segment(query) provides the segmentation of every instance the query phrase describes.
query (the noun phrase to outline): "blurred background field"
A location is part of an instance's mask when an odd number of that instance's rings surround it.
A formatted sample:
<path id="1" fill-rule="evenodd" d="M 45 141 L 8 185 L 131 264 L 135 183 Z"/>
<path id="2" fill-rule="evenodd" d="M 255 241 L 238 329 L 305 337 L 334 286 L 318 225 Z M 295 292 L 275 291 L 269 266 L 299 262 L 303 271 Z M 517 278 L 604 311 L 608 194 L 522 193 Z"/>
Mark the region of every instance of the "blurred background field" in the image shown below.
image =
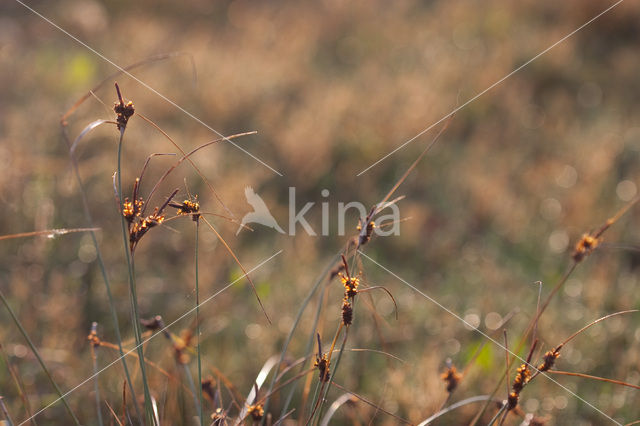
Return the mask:
<path id="1" fill-rule="evenodd" d="M 359 177 L 358 173 L 611 5 L 597 1 L 453 1 L 343 2 L 159 1 L 64 1 L 27 1 L 28 5 L 122 67 L 168 51 L 189 53 L 135 69 L 134 75 L 222 134 L 259 131 L 235 142 L 280 172 L 281 177 L 226 142 L 203 150 L 193 159 L 239 219 L 250 210 L 243 188 L 253 186 L 281 225 L 289 222 L 288 187 L 295 187 L 297 206 L 316 202 L 306 219 L 319 231 L 322 202 L 329 202 L 331 236 L 309 236 L 299 227 L 294 237 L 260 226 L 236 236 L 237 224 L 211 218 L 248 270 L 281 249 L 283 253 L 251 274 L 273 324 L 269 326 L 245 280 L 202 306 L 203 369 L 217 368 L 246 396 L 263 364 L 279 351 L 312 284 L 356 231 L 358 217 L 351 211 L 348 236 L 337 236 L 337 204 L 358 201 L 370 207 L 383 197 L 436 133 L 438 126 Z M 627 0 L 457 113 L 443 137 L 397 191 L 402 218 L 400 235 L 373 239 L 364 252 L 471 324 L 501 341 L 500 320 L 515 311 L 506 328 L 511 342 L 516 342 L 535 312 L 539 279 L 546 296 L 569 264 L 572 247 L 582 234 L 596 228 L 636 195 L 640 174 L 640 49 L 640 3 Z M 87 226 L 78 187 L 59 125 L 60 116 L 94 85 L 115 71 L 114 67 L 13 0 L 0 3 L 0 234 Z M 374 353 L 346 352 L 335 381 L 402 418 L 418 423 L 437 411 L 447 396 L 441 377 L 447 357 L 462 369 L 485 338 L 365 258 L 361 271 L 367 284 L 387 286 L 398 302 L 398 321 L 388 298 L 381 291 L 359 305 L 347 346 L 387 351 L 405 362 Z M 89 235 L 80 233 L 53 238 L 39 237 L 0 242 L 0 287 L 64 390 L 70 389 L 93 373 L 87 336 L 93 320 L 102 339 L 115 343 L 105 290 Z M 639 307 L 640 215 L 634 208 L 609 230 L 601 247 L 578 268 L 539 321 L 538 333 L 545 351 L 601 315 Z M 135 253 L 141 316 L 162 315 L 167 324 L 194 306 L 194 236 L 192 222 L 184 218 L 149 232 Z M 76 155 L 116 300 L 124 340 L 132 339 L 126 269 L 112 179 L 116 166 L 117 131 L 103 125 L 81 141 Z M 616 316 L 575 339 L 557 362 L 560 369 L 639 383 L 640 315 Z M 126 75 L 116 77 L 125 97 L 187 150 L 217 137 L 212 132 Z M 555 424 L 600 425 L 611 421 L 542 376 L 523 391 L 521 407 Z M 6 311 L 1 309 L 0 343 L 12 368 L 20 374 L 32 412 L 55 399 L 54 392 Z M 640 419 L 638 391 L 584 379 L 557 376 L 557 381 L 622 424 Z M 149 153 L 177 151 L 159 132 L 134 115 L 127 129 L 122 175 L 127 193 Z M 202 226 L 200 298 L 211 295 L 242 274 L 214 234 Z M 450 401 L 492 392 L 504 369 L 504 351 L 489 342 Z M 151 386 L 158 399 L 167 398 L 167 424 L 192 424 L 193 405 L 176 384 L 152 369 Z M 108 82 L 67 120 L 72 139 L 93 119 L 113 119 L 114 82 Z M 196 173 L 185 163 L 162 185 L 162 196 L 180 187 L 179 201 L 185 198 L 184 178 L 206 212 L 225 213 Z M 329 283 L 319 329 L 328 347 L 339 320 L 342 287 L 335 279 Z M 360 403 L 342 408 L 333 419 L 336 424 L 397 424 L 397 420 Z M 28 417 L 5 360 L 0 363 L 0 393 L 15 421 Z M 122 368 L 118 363 L 98 377 L 102 396 L 113 407 L 121 406 Z M 97 424 L 90 382 L 67 397 L 83 424 Z M 146 347 L 147 356 L 183 381 L 168 342 L 159 336 Z M 310 336 L 317 296 L 305 314 L 288 353 L 294 359 L 303 355 Z M 175 158 L 154 157 L 142 188 L 145 194 Z M 441 417 L 439 425 L 467 424 L 479 410 L 476 404 Z M 36 417 L 38 424 L 64 424 L 66 414 L 60 403 Z M 117 352 L 98 348 L 99 365 L 115 360 Z M 193 315 L 172 326 L 173 333 L 193 327 Z M 277 419 L 282 401 L 278 396 L 272 404 Z M 520 424 L 523 418 L 513 415 L 506 424 Z M 344 392 L 332 389 L 329 403 Z"/>

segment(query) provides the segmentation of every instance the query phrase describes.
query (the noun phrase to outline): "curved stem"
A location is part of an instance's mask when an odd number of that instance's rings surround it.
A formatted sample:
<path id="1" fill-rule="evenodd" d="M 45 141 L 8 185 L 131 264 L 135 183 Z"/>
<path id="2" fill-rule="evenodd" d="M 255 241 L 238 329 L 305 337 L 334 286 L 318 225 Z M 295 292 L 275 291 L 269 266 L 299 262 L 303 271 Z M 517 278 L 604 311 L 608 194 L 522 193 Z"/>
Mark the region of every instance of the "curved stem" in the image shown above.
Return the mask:
<path id="1" fill-rule="evenodd" d="M 440 417 L 456 409 L 469 404 L 482 401 L 491 401 L 502 402 L 498 399 L 494 398 L 490 395 L 481 395 L 479 396 L 471 397 L 457 402 L 439 411 L 423 421 L 417 425 L 420 426 L 425 426 L 429 424 Z"/>
<path id="2" fill-rule="evenodd" d="M 114 300 L 111 290 L 111 285 L 107 273 L 103 257 L 94 231 L 89 230 L 93 246 L 95 250 L 98 263 L 105 286 L 111 315 L 112 322 L 118 345 L 119 354 L 122 361 L 123 368 L 128 385 L 133 398 L 133 403 L 138 419 L 142 420 L 140 408 L 135 393 L 123 349 L 119 323 Z M 73 153 L 70 152 L 70 158 L 72 166 L 80 191 L 85 218 L 90 229 L 94 227 L 92 218 L 83 182 L 80 175 L 77 161 Z M 63 126 L 63 136 L 69 147 L 70 142 L 66 131 L 66 127 Z"/>

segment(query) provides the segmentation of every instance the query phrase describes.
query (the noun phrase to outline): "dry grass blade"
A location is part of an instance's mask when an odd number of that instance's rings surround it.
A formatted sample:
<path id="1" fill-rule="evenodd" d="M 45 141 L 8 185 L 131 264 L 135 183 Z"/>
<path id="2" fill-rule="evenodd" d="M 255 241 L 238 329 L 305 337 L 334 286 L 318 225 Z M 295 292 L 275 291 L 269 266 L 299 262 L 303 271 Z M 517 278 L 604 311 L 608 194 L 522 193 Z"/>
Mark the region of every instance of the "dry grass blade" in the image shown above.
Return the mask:
<path id="1" fill-rule="evenodd" d="M 567 281 L 578 265 L 588 254 L 596 248 L 600 241 L 600 237 L 628 211 L 637 203 L 640 201 L 640 195 L 629 202 L 619 210 L 594 232 L 584 235 L 577 245 L 572 256 L 572 261 L 568 269 L 554 287 L 541 306 L 537 310 L 536 314 L 529 324 L 517 348 L 516 352 L 520 350 L 531 332 L 536 326 L 539 319 L 549 305 L 552 299 Z"/>
<path id="2" fill-rule="evenodd" d="M 127 394 L 126 396 L 127 381 L 125 380 L 123 381 L 122 392 L 122 408 L 121 406 L 122 412 L 122 423 L 126 423 L 126 408 Z"/>
<path id="3" fill-rule="evenodd" d="M 242 271 L 249 282 L 251 286 L 261 308 L 269 324 L 272 324 L 272 322 L 268 315 L 260 298 L 257 292 L 255 285 L 242 264 L 228 244 L 215 228 L 206 218 L 202 217 L 202 219 L 216 235 L 223 244 L 227 250 L 233 258 Z"/>
<path id="4" fill-rule="evenodd" d="M 213 186 L 196 165 L 189 157 L 197 151 L 213 143 L 225 141 L 230 141 L 238 137 L 256 134 L 256 131 L 250 132 L 246 132 L 229 136 L 225 136 L 204 144 L 198 147 L 187 154 L 168 134 L 150 119 L 139 113 L 138 116 L 150 124 L 155 128 L 169 140 L 175 148 L 179 150 L 183 157 L 180 161 L 181 162 L 186 158 L 191 165 L 208 187 L 216 199 L 223 207 L 232 218 L 234 216 L 230 209 L 226 206 L 213 187 Z"/>
<path id="5" fill-rule="evenodd" d="M 392 294 L 386 287 L 382 286 L 375 286 L 371 287 L 368 287 L 359 291 L 359 293 L 364 293 L 372 290 L 379 289 L 383 290 L 391 299 L 394 306 L 395 318 L 398 319 L 398 309 L 396 301 L 393 295 Z"/>
<path id="6" fill-rule="evenodd" d="M 451 115 L 447 120 L 440 130 L 418 157 L 414 161 L 388 192 L 383 199 L 372 208 L 365 218 L 360 220 L 359 231 L 360 231 L 355 250 L 353 259 L 356 260 L 357 256 L 357 250 L 369 241 L 375 224 L 372 220 L 375 215 L 388 206 L 404 198 L 402 196 L 398 197 L 392 201 L 387 202 L 401 184 L 405 181 L 408 176 L 415 168 L 421 160 L 430 150 L 449 126 L 454 115 Z"/>
<path id="7" fill-rule="evenodd" d="M 138 186 L 141 185 L 144 175 L 147 169 L 151 159 L 157 156 L 174 156 L 177 154 L 173 153 L 151 153 L 147 158 L 141 170 L 140 174 L 138 178 L 139 181 Z"/>
<path id="8" fill-rule="evenodd" d="M 160 366 L 146 357 L 144 359 L 145 364 L 146 364 L 153 368 L 168 379 L 177 383 L 180 383 L 180 379 L 171 374 Z M 98 346 L 105 347 L 118 352 L 118 346 L 104 341 L 100 341 Z M 139 359 L 138 354 L 131 351 L 125 352 L 125 356 L 130 356 L 136 359 Z M 190 389 L 183 384 L 180 385 L 192 396 L 193 395 Z"/>
<path id="9" fill-rule="evenodd" d="M 389 191 L 383 199 L 377 205 L 384 205 L 389 199 L 401 184 L 405 181 L 408 176 L 418 164 L 422 158 L 426 155 L 439 139 L 442 134 L 446 131 L 450 124 L 454 116 L 455 115 L 451 115 L 446 121 L 442 127 L 427 146 L 422 152 L 410 166 L 396 183 Z"/>
<path id="10" fill-rule="evenodd" d="M 411 422 L 388 411 L 384 409 L 378 405 L 355 393 L 347 389 L 334 381 L 331 381 L 331 384 L 344 391 L 350 394 L 354 397 L 363 402 L 369 405 L 377 410 L 382 412 L 405 424 L 412 424 Z"/>
<path id="11" fill-rule="evenodd" d="M 2 355 L 3 360 L 16 386 L 19 395 L 23 403 L 24 408 L 28 417 L 31 418 L 31 421 L 34 426 L 36 425 L 35 421 L 32 417 L 32 413 L 28 399 L 24 390 L 24 384 L 18 371 L 11 364 L 8 356 L 3 346 L 0 342 L 0 352 Z"/>
<path id="12" fill-rule="evenodd" d="M 576 332 L 570 336 L 563 342 L 558 346 L 560 347 L 564 346 L 572 340 L 577 336 L 591 327 L 603 321 L 612 317 L 629 313 L 635 313 L 640 311 L 633 308 L 633 310 L 629 310 L 621 311 L 607 315 L 597 319 L 597 320 L 593 321 Z"/>
<path id="13" fill-rule="evenodd" d="M 102 80 L 84 95 L 77 100 L 63 115 L 60 120 L 63 127 L 67 125 L 66 121 L 77 109 L 81 105 L 103 86 L 117 77 L 132 70 L 148 64 L 180 56 L 189 56 L 191 63 L 193 72 L 195 77 L 195 64 L 191 54 L 184 52 L 173 52 L 171 53 L 155 55 L 127 66 L 113 73 Z"/>
<path id="14" fill-rule="evenodd" d="M 104 401 L 109 410 L 112 415 L 113 419 L 117 422 L 119 426 L 123 426 L 123 424 L 120 420 L 115 412 L 111 406 L 108 402 L 109 401 Z"/>
<path id="15" fill-rule="evenodd" d="M 213 187 L 202 173 L 193 162 L 190 158 L 191 156 L 200 150 L 213 144 L 235 139 L 241 137 L 256 134 L 256 131 L 245 132 L 228 136 L 223 138 L 218 138 L 202 144 L 191 151 L 187 153 L 180 148 L 169 136 L 152 122 L 150 120 L 150 123 L 157 127 L 172 143 L 180 152 L 183 156 L 171 167 L 164 174 L 153 187 L 146 201 L 150 201 L 157 188 L 166 178 L 176 168 L 185 160 L 189 161 L 199 175 L 208 186 L 216 198 L 230 215 L 233 217 L 233 213 L 224 205 Z M 144 117 L 141 114 L 140 117 Z"/>
<path id="16" fill-rule="evenodd" d="M 623 386 L 632 388 L 640 390 L 640 386 L 617 380 L 605 378 L 597 376 L 590 375 L 582 373 L 569 372 L 557 370 L 548 370 L 549 373 L 561 375 L 571 376 L 585 378 L 605 382 Z"/>
<path id="17" fill-rule="evenodd" d="M 47 230 L 26 232 L 22 233 L 4 235 L 0 236 L 0 241 L 20 238 L 24 238 L 38 236 L 45 236 L 49 238 L 55 238 L 55 237 L 71 233 L 88 232 L 92 232 L 99 231 L 102 229 L 96 227 L 92 228 L 76 228 L 68 229 L 62 228 Z"/>
<path id="18" fill-rule="evenodd" d="M 4 417 L 7 424 L 7 426 L 13 426 L 13 422 L 11 417 L 5 405 L 3 396 L 0 396 L 0 409 L 2 412 Z"/>

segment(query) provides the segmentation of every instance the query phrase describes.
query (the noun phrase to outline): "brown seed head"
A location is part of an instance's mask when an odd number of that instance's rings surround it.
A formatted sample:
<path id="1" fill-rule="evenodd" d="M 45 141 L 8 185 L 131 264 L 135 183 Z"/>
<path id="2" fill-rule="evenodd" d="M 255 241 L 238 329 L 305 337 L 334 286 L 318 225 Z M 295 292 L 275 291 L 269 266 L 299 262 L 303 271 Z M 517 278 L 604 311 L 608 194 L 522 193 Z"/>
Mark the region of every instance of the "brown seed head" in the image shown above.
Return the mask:
<path id="1" fill-rule="evenodd" d="M 375 222 L 373 221 L 369 221 L 364 229 L 363 230 L 362 221 L 360 220 L 357 227 L 357 230 L 360 231 L 359 238 L 359 245 L 362 246 L 366 244 L 370 239 L 373 231 L 375 228 Z"/>
<path id="2" fill-rule="evenodd" d="M 596 249 L 599 244 L 600 240 L 597 238 L 589 234 L 584 234 L 581 239 L 576 245 L 572 254 L 573 260 L 577 263 L 581 262 L 584 258 L 588 256 L 592 251 Z"/>
<path id="3" fill-rule="evenodd" d="M 442 380 L 447 384 L 446 388 L 447 392 L 452 393 L 457 387 L 462 378 L 462 374 L 458 373 L 455 366 L 451 365 L 447 369 L 441 376 Z"/>
<path id="4" fill-rule="evenodd" d="M 318 368 L 319 372 L 319 378 L 321 382 L 328 382 L 330 378 L 330 362 L 327 354 L 323 354 L 321 358 L 316 354 L 316 360 L 314 366 Z"/>
<path id="5" fill-rule="evenodd" d="M 123 203 L 122 212 L 123 216 L 127 219 L 128 222 L 132 222 L 135 216 L 134 207 L 133 203 L 128 200 L 130 199 L 126 198 L 125 199 Z"/>
<path id="6" fill-rule="evenodd" d="M 132 247 L 139 242 L 142 237 L 152 228 L 162 224 L 165 218 L 164 215 L 160 214 L 158 208 L 156 207 L 153 214 L 150 215 L 143 219 L 139 219 L 139 222 L 134 222 L 130 228 L 130 240 Z"/>
<path id="7" fill-rule="evenodd" d="M 355 277 L 351 277 L 345 274 L 339 273 L 342 282 L 345 288 L 345 297 L 350 298 L 354 298 L 357 294 L 358 290 L 357 289 L 359 285 L 359 278 Z"/>
<path id="8" fill-rule="evenodd" d="M 519 398 L 519 394 L 514 391 L 512 391 L 509 395 L 507 401 L 507 409 L 508 411 L 513 410 L 516 406 L 517 408 Z"/>
<path id="9" fill-rule="evenodd" d="M 348 326 L 352 324 L 353 318 L 353 307 L 348 298 L 344 298 L 342 308 L 342 321 L 345 326 Z"/>
<path id="10" fill-rule="evenodd" d="M 101 341 L 97 335 L 97 332 L 93 327 L 90 333 L 87 337 L 87 341 L 88 339 L 94 347 L 96 347 L 100 346 Z"/>
<path id="11" fill-rule="evenodd" d="M 560 356 L 560 348 L 556 348 L 546 352 L 543 358 L 543 362 L 538 366 L 538 370 L 542 372 L 547 371 L 553 367 L 557 358 Z"/>
<path id="12" fill-rule="evenodd" d="M 522 364 L 517 370 L 516 376 L 513 383 L 512 388 L 512 392 L 509 394 L 507 408 L 509 410 L 513 410 L 517 406 L 520 393 L 531 377 L 531 372 L 527 364 Z"/>
<path id="13" fill-rule="evenodd" d="M 256 404 L 252 405 L 249 405 L 247 413 L 252 417 L 254 421 L 259 421 L 263 418 L 264 414 L 264 409 L 262 405 L 263 404 Z"/>
<path id="14" fill-rule="evenodd" d="M 114 104 L 114 111 L 117 116 L 116 120 L 118 129 L 123 130 L 126 126 L 130 117 L 134 115 L 135 109 L 133 103 L 130 101 L 125 104 L 121 98 L 119 101 Z"/>
<path id="15" fill-rule="evenodd" d="M 200 207 L 197 201 L 197 194 L 194 198 L 194 201 L 189 200 L 185 200 L 181 203 L 169 203 L 169 206 L 177 209 L 177 215 L 191 215 L 193 221 L 197 221 L 200 216 Z"/>

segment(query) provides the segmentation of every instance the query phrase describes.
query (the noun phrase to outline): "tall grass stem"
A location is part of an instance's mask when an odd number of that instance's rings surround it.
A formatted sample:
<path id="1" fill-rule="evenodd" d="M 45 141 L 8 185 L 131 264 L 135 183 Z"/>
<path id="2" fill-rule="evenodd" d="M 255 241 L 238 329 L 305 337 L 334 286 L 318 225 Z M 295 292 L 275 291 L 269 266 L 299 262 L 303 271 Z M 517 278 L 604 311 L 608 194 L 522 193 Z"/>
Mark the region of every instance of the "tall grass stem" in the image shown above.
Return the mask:
<path id="1" fill-rule="evenodd" d="M 119 214 L 121 220 L 124 250 L 128 269 L 132 320 L 136 344 L 144 391 L 145 401 L 144 400 L 146 420 L 148 424 L 155 424 L 148 382 L 146 372 L 143 349 L 140 326 L 137 299 L 135 279 L 134 265 L 129 243 L 129 235 L 125 218 L 121 211 L 121 209 L 124 204 L 122 185 L 121 163 L 124 129 L 123 127 L 120 132 L 117 155 L 117 172 L 118 194 L 120 203 Z"/>
<path id="2" fill-rule="evenodd" d="M 199 413 L 200 425 L 204 426 L 204 420 L 203 415 L 204 409 L 203 405 L 202 382 L 201 350 L 200 343 L 200 337 L 199 300 L 199 269 L 198 265 L 199 253 L 199 218 L 196 218 L 195 223 L 195 280 L 196 302 L 196 319 L 197 351 L 198 379 L 198 385 Z"/>
<path id="3" fill-rule="evenodd" d="M 106 272 L 106 268 L 100 248 L 94 231 L 90 231 L 91 240 L 96 253 L 96 257 L 106 289 L 113 326 L 117 342 L 120 358 L 121 359 L 125 375 L 132 397 L 137 417 L 142 421 L 142 417 L 126 361 L 121 338 L 119 322 L 111 289 L 110 281 Z M 94 228 L 93 219 L 89 207 L 83 182 L 79 172 L 77 161 L 71 152 L 70 157 L 76 180 L 78 184 L 81 196 L 85 218 L 89 227 Z M 63 129 L 63 134 L 69 146 L 69 140 L 66 133 L 66 129 Z"/>

